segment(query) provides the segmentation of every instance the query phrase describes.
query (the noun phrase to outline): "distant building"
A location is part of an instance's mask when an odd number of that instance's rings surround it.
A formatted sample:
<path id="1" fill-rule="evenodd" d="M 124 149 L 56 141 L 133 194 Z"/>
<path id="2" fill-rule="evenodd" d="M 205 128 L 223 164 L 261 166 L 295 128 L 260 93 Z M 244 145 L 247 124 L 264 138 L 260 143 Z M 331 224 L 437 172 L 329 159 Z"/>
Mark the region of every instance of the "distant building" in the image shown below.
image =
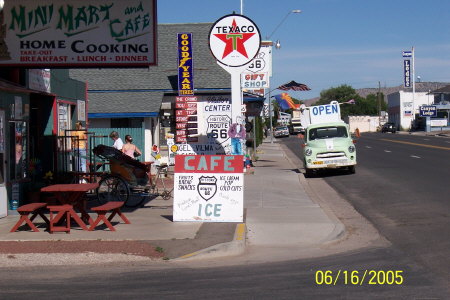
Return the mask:
<path id="1" fill-rule="evenodd" d="M 412 90 L 408 89 L 407 91 L 401 90 L 388 95 L 388 111 L 389 121 L 396 124 L 398 130 L 407 130 L 414 129 L 425 130 L 426 124 L 426 119 L 419 116 L 419 107 L 423 105 L 436 105 L 438 110 L 438 115 L 436 119 L 443 119 L 439 122 L 436 120 L 436 124 L 441 124 L 437 130 L 442 130 L 449 126 L 450 102 L 450 85 L 431 91 L 430 89 L 426 90 L 422 88 L 417 89 L 413 98 Z M 446 118 L 446 127 L 442 120 Z M 413 123 L 413 118 L 416 121 Z M 425 89 L 430 87 L 429 85 Z M 433 128 L 430 130 L 434 131 Z"/>

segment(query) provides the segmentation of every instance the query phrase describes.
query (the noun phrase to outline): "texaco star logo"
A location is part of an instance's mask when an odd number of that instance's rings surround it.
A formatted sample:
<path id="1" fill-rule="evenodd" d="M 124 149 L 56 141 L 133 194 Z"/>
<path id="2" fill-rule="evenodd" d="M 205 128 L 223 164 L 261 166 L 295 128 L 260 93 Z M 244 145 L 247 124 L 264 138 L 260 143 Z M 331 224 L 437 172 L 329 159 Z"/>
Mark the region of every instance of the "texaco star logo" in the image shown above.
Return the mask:
<path id="1" fill-rule="evenodd" d="M 232 25 L 227 31 L 230 33 L 214 34 L 214 35 L 227 44 L 226 45 L 222 58 L 224 58 L 234 51 L 238 52 L 247 58 L 248 56 L 244 44 L 248 39 L 252 37 L 256 33 L 241 33 L 239 28 L 236 23 L 236 19 L 233 19 Z"/>
<path id="2" fill-rule="evenodd" d="M 211 52 L 218 61 L 228 66 L 235 67 L 244 65 L 251 61 L 258 53 L 260 46 L 261 39 L 259 31 L 256 25 L 249 18 L 239 15 L 228 15 L 218 20 L 211 28 L 209 41 Z"/>

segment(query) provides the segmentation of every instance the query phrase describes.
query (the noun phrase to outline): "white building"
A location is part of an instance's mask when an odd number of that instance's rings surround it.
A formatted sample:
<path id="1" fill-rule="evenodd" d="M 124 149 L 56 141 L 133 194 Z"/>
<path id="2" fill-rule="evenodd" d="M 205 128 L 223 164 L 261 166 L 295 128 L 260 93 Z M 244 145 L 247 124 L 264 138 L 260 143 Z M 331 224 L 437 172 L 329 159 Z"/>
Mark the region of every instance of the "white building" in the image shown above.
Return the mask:
<path id="1" fill-rule="evenodd" d="M 279 112 L 278 124 L 282 125 L 286 125 L 286 126 L 290 124 L 291 116 L 290 114 L 282 112 Z"/>
<path id="2" fill-rule="evenodd" d="M 397 126 L 397 130 L 407 130 L 411 129 L 413 117 L 413 114 L 415 114 L 417 120 L 419 113 L 419 107 L 422 105 L 429 105 L 433 104 L 434 100 L 434 96 L 427 92 L 416 92 L 414 96 L 414 103 L 413 100 L 413 95 L 412 91 L 404 91 L 400 90 L 400 91 L 387 95 L 388 103 L 388 108 L 389 122 L 395 123 Z"/>

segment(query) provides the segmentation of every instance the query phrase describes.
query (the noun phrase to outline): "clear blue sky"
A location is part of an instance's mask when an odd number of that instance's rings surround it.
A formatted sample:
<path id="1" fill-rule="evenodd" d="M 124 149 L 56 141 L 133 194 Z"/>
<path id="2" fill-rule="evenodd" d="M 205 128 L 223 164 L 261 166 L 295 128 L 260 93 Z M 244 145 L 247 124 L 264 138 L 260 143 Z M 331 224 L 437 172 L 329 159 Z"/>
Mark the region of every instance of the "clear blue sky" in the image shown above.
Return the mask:
<path id="1" fill-rule="evenodd" d="M 299 14 L 291 13 L 271 37 L 273 41 L 280 40 L 282 48 L 273 52 L 273 76 L 271 80 L 272 89 L 291 80 L 309 85 L 312 90 L 308 92 L 288 92 L 294 97 L 300 99 L 309 99 L 320 95 L 321 90 L 347 83 L 355 88 L 378 87 L 378 81 L 384 87 L 401 85 L 403 72 L 401 51 L 415 47 L 415 71 L 422 81 L 450 82 L 450 0 L 311 0 L 296 1 L 292 0 L 243 0 L 244 6 L 243 13 L 258 25 L 263 39 L 269 36 L 290 10 L 299 9 L 303 12 Z M 171 23 L 214 22 L 222 16 L 233 12 L 240 13 L 241 0 L 158 0 L 158 23 Z"/>

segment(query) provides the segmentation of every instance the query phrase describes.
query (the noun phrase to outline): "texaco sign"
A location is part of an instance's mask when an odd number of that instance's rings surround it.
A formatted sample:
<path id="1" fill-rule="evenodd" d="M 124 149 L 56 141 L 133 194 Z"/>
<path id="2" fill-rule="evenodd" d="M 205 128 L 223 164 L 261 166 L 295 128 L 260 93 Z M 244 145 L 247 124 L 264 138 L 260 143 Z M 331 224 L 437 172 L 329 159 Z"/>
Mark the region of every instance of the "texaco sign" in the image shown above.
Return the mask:
<path id="1" fill-rule="evenodd" d="M 239 15 L 227 15 L 218 20 L 211 28 L 209 36 L 209 41 L 210 49 L 214 57 L 221 63 L 227 66 L 236 67 L 244 65 L 250 62 L 258 53 L 260 47 L 261 39 L 259 30 L 255 23 L 245 16 Z"/>

